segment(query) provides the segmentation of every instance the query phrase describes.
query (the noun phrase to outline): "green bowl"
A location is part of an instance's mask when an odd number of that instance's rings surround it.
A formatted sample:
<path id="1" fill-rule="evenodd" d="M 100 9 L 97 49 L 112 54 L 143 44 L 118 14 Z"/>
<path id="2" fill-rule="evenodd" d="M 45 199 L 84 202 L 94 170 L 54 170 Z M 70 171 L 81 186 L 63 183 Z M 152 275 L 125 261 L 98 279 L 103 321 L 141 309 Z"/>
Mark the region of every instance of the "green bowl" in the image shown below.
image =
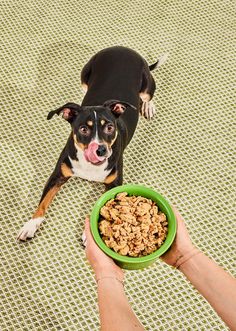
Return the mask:
<path id="1" fill-rule="evenodd" d="M 122 268 L 131 270 L 136 269 L 141 269 L 147 267 L 152 264 L 155 260 L 167 251 L 173 242 L 176 234 L 176 219 L 172 209 L 168 202 L 160 194 L 149 188 L 142 186 L 141 185 L 129 185 L 124 185 L 116 187 L 104 193 L 97 201 L 94 206 L 90 217 L 90 221 L 91 231 L 95 241 L 102 251 L 110 257 Z M 159 209 L 166 215 L 168 222 L 168 231 L 167 236 L 164 242 L 161 247 L 151 254 L 141 257 L 133 257 L 123 256 L 115 252 L 106 246 L 101 237 L 99 232 L 98 225 L 99 220 L 100 216 L 100 209 L 105 205 L 107 201 L 113 199 L 119 192 L 126 192 L 130 195 L 141 196 L 150 199 L 156 203 Z"/>

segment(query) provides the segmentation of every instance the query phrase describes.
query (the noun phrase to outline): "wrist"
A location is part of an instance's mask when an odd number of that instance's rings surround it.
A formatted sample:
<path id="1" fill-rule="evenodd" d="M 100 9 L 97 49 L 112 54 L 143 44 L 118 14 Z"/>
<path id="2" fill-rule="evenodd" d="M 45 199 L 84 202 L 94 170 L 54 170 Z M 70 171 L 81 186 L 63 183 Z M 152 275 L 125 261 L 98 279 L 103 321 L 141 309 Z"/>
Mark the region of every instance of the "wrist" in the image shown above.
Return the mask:
<path id="1" fill-rule="evenodd" d="M 112 286 L 113 287 L 118 285 L 120 286 L 121 284 L 123 288 L 124 286 L 124 280 L 114 275 L 110 276 L 104 276 L 96 277 L 96 279 L 97 285 L 104 286 L 108 286 L 108 287 Z"/>
<path id="2" fill-rule="evenodd" d="M 179 270 L 182 271 L 182 266 L 184 266 L 185 265 L 197 255 L 202 252 L 199 249 L 193 246 L 194 247 L 190 247 L 192 248 L 184 252 L 180 252 L 173 266 L 174 267 Z"/>
<path id="3" fill-rule="evenodd" d="M 110 266 L 100 266 L 96 268 L 94 268 L 96 282 L 98 279 L 107 278 L 114 278 L 120 280 L 122 283 L 124 279 L 124 272 L 119 267 L 115 266 L 116 267 Z"/>

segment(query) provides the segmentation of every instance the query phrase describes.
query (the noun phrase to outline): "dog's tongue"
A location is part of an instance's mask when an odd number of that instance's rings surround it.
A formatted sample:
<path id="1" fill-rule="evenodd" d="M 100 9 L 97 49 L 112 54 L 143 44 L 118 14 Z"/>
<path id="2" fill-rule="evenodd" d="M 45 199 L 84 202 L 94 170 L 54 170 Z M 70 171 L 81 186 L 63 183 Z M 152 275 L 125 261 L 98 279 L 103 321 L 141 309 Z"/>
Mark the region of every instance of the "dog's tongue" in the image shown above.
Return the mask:
<path id="1" fill-rule="evenodd" d="M 105 158 L 104 156 L 100 157 L 98 156 L 96 152 L 99 146 L 100 145 L 95 142 L 93 142 L 89 144 L 87 149 L 84 151 L 84 155 L 87 161 L 88 161 L 95 164 L 100 162 L 104 160 Z"/>

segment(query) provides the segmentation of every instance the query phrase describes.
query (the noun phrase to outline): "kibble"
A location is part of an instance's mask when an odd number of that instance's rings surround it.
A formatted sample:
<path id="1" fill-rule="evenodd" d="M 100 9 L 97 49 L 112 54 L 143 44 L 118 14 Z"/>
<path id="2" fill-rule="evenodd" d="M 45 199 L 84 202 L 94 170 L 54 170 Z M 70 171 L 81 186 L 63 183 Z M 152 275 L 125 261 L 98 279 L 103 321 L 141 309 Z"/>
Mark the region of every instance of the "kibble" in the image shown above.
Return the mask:
<path id="1" fill-rule="evenodd" d="M 157 250 L 164 243 L 168 230 L 168 223 L 165 214 L 158 210 L 156 203 L 149 199 L 139 196 L 128 196 L 128 192 L 123 192 L 118 194 L 115 198 L 110 200 L 101 208 L 100 213 L 99 229 L 103 240 L 107 246 L 119 254 L 132 257 L 139 257 L 148 255 Z"/>

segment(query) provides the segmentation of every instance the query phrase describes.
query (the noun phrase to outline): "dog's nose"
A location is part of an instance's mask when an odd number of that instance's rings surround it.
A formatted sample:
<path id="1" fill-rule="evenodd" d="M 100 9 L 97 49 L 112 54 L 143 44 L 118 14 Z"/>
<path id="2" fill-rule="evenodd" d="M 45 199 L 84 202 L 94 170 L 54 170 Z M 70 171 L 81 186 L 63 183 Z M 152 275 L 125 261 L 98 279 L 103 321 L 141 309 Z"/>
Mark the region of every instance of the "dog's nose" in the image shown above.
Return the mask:
<path id="1" fill-rule="evenodd" d="M 96 150 L 96 154 L 99 156 L 104 156 L 106 154 L 107 150 L 106 146 L 104 145 L 99 145 L 98 149 Z"/>

